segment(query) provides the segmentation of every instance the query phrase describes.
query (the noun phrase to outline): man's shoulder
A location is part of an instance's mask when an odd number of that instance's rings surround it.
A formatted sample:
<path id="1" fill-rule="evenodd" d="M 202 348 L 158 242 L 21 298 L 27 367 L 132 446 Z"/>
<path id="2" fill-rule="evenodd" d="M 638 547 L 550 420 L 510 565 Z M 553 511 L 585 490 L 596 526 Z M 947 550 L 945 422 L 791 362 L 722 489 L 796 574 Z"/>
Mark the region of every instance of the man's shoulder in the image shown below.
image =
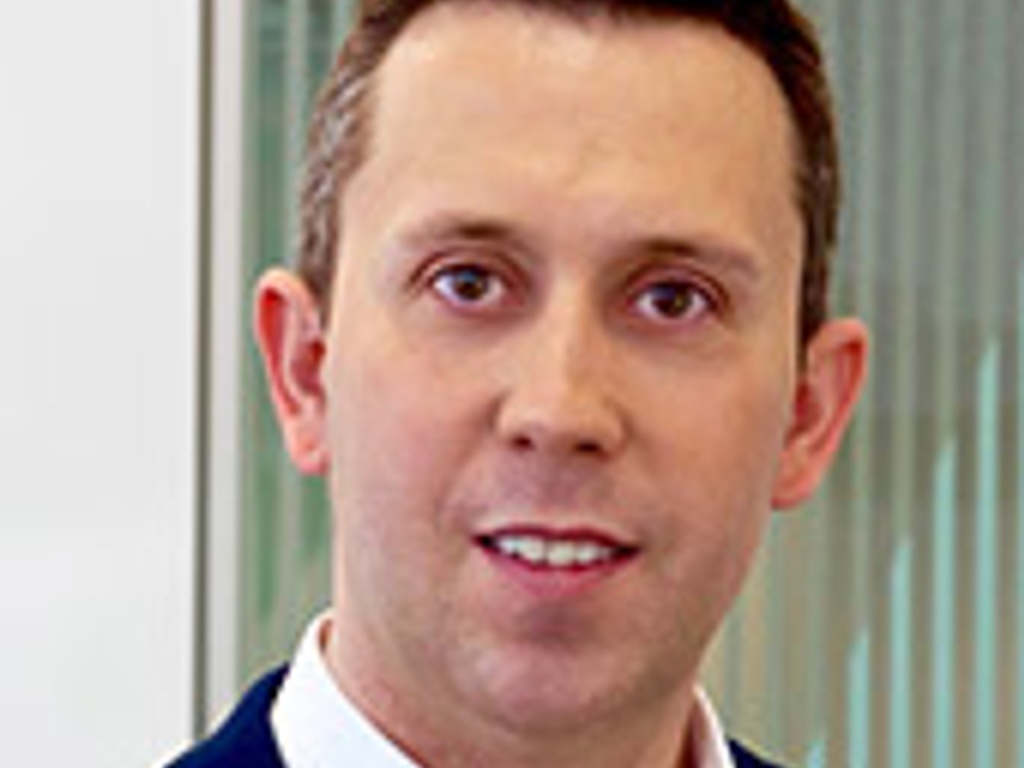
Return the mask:
<path id="1" fill-rule="evenodd" d="M 780 764 L 770 762 L 759 756 L 735 740 L 729 740 L 729 747 L 734 762 L 735 768 L 783 768 Z"/>
<path id="2" fill-rule="evenodd" d="M 285 768 L 275 743 L 270 723 L 271 706 L 284 678 L 286 669 L 280 668 L 269 673 L 256 682 L 245 694 L 234 710 L 212 735 L 172 762 L 167 768 L 267 768 Z"/>

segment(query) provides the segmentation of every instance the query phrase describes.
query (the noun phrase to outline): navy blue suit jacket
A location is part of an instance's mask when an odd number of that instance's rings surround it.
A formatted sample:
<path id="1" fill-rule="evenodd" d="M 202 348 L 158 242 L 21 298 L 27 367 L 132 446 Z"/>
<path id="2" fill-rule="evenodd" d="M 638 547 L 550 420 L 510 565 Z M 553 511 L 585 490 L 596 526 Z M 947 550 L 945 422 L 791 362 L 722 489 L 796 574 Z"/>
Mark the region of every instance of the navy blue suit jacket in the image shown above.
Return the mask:
<path id="1" fill-rule="evenodd" d="M 167 768 L 285 768 L 273 737 L 269 718 L 272 703 L 285 675 L 285 668 L 274 671 L 260 680 L 248 691 L 232 714 L 209 738 L 170 764 Z M 774 764 L 766 762 L 732 740 L 729 745 L 737 768 L 780 768 Z"/>

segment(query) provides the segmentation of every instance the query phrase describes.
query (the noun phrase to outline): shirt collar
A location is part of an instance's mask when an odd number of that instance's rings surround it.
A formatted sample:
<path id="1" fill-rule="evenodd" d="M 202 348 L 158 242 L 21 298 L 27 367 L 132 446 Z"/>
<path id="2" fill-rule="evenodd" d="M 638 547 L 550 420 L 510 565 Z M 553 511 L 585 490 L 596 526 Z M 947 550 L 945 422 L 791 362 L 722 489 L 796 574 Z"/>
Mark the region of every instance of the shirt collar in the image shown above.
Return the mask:
<path id="1" fill-rule="evenodd" d="M 321 641 L 329 621 L 329 614 L 325 613 L 312 622 L 306 631 L 272 708 L 271 723 L 275 738 L 287 768 L 335 768 L 348 765 L 364 768 L 418 768 L 414 762 L 381 732 L 348 698 L 334 682 L 323 654 Z"/>
<path id="2" fill-rule="evenodd" d="M 709 698 L 703 689 L 698 686 L 694 689 L 694 700 L 691 712 L 690 733 L 691 744 L 693 745 L 697 768 L 735 768 L 733 759 L 717 714 Z"/>
<path id="3" fill-rule="evenodd" d="M 322 639 L 329 621 L 329 613 L 324 613 L 312 622 L 305 632 L 271 712 L 271 724 L 274 736 L 287 768 L 335 768 L 342 765 L 357 765 L 361 768 L 421 768 L 391 741 L 350 701 L 333 680 L 322 651 Z M 696 688 L 695 693 L 690 737 L 698 768 L 735 768 L 722 730 L 712 705 L 703 690 Z"/>

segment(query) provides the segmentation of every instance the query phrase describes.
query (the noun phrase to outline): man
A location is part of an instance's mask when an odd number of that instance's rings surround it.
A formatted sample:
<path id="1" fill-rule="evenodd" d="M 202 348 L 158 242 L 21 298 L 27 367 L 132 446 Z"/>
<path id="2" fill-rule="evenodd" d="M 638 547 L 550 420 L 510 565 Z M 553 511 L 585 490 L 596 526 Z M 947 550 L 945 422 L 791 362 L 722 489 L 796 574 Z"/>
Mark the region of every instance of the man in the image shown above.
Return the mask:
<path id="1" fill-rule="evenodd" d="M 811 495 L 836 448 L 862 384 L 867 334 L 857 321 L 829 319 L 824 311 L 827 258 L 834 245 L 837 174 L 833 128 L 817 49 L 804 22 L 784 3 L 443 0 L 436 2 L 368 2 L 320 101 L 310 148 L 300 274 L 273 269 L 257 287 L 256 326 L 278 418 L 292 459 L 301 472 L 326 475 L 334 516 L 333 605 L 312 625 L 291 668 L 261 681 L 223 728 L 177 766 L 648 768 L 765 765 L 734 742 L 728 746 L 696 681 L 701 658 L 748 571 L 771 510 L 792 507 Z"/>

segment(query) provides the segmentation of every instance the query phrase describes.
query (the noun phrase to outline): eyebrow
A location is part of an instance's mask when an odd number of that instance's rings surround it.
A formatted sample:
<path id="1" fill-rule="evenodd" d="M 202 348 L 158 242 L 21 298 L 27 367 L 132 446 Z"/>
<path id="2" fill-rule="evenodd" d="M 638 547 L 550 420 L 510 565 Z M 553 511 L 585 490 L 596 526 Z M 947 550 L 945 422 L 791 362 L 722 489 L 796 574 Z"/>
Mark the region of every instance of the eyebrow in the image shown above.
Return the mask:
<path id="1" fill-rule="evenodd" d="M 607 251 L 619 254 L 640 255 L 670 262 L 681 261 L 704 265 L 731 275 L 745 283 L 756 283 L 762 278 L 764 270 L 760 259 L 755 256 L 755 249 L 729 243 L 719 236 L 699 234 L 683 236 L 657 234 L 653 235 L 622 236 Z M 521 229 L 495 217 L 465 212 L 447 211 L 435 214 L 403 231 L 397 236 L 400 246 L 416 249 L 439 243 L 490 243 L 507 245 L 516 251 L 527 255 L 538 251 L 537 239 Z"/>
<path id="2" fill-rule="evenodd" d="M 441 242 L 502 243 L 511 245 L 518 250 L 527 251 L 531 250 L 529 241 L 515 228 L 497 219 L 479 215 L 454 212 L 445 212 L 433 215 L 398 234 L 397 241 L 403 246 L 417 248 Z"/>
<path id="3" fill-rule="evenodd" d="M 723 242 L 721 238 L 704 235 L 697 235 L 680 238 L 672 236 L 641 237 L 636 239 L 628 240 L 626 250 L 650 255 L 670 261 L 678 260 L 698 264 L 703 264 L 731 275 L 745 283 L 757 283 L 764 274 L 763 259 L 756 258 L 753 250 Z"/>

